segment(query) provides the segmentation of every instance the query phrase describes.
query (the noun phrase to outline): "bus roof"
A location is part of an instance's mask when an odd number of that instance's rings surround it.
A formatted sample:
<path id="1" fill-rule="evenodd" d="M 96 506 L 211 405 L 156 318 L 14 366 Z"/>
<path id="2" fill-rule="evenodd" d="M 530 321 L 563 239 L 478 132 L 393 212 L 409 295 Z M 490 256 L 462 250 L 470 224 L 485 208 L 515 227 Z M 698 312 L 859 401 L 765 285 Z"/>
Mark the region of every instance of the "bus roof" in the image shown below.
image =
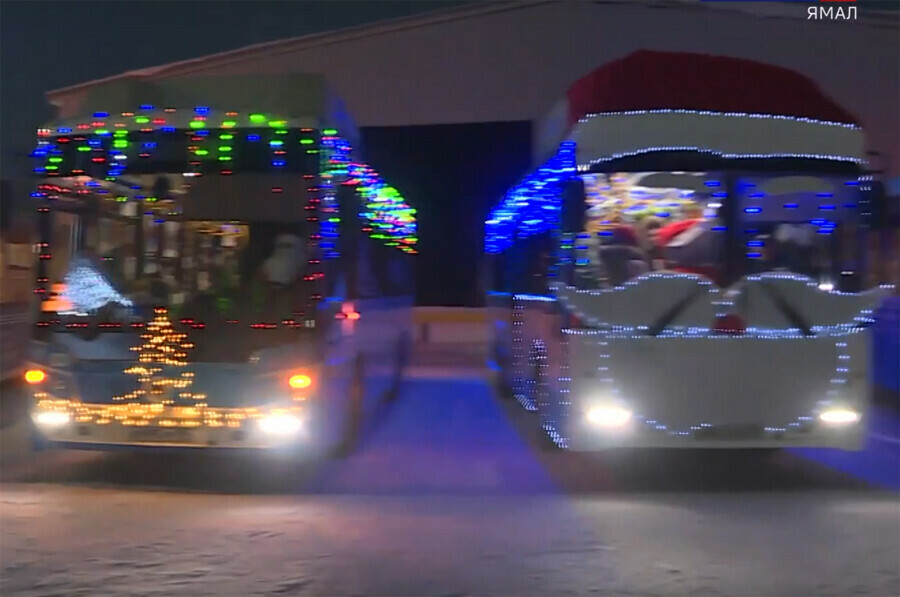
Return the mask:
<path id="1" fill-rule="evenodd" d="M 724 153 L 782 156 L 821 153 L 828 156 L 859 157 L 861 132 L 858 118 L 827 96 L 809 77 L 786 68 L 750 60 L 693 53 L 641 50 L 602 65 L 571 84 L 567 92 L 537 124 L 536 153 L 539 164 L 557 152 L 560 141 L 577 138 L 580 145 L 600 142 L 589 158 L 606 158 L 610 155 L 637 153 L 646 149 L 690 148 L 718 150 Z M 714 147 L 722 136 L 731 137 L 733 141 Z M 616 137 L 624 139 L 624 143 L 610 143 Z"/>
<path id="2" fill-rule="evenodd" d="M 240 115 L 259 114 L 271 119 L 307 123 L 315 128 L 334 128 L 356 148 L 359 144 L 358 129 L 343 102 L 329 87 L 324 75 L 313 73 L 292 73 L 281 75 L 195 76 L 154 81 L 131 79 L 111 80 L 90 88 L 80 103 L 76 114 L 52 122 L 45 127 L 51 130 L 95 122 L 100 114 L 112 126 L 132 126 L 130 116 L 166 111 L 173 113 L 168 119 L 177 119 L 181 115 L 236 113 Z M 117 125 L 116 120 L 124 121 Z"/>

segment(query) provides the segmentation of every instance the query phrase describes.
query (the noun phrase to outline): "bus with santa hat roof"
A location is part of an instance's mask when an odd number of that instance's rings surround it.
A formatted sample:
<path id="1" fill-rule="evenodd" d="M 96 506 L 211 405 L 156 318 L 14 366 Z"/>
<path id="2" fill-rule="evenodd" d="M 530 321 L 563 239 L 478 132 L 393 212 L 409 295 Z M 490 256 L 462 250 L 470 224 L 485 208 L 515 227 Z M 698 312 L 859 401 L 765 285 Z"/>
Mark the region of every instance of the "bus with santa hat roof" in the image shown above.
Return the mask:
<path id="1" fill-rule="evenodd" d="M 409 352 L 416 229 L 415 211 L 361 157 L 358 132 L 341 102 L 318 75 L 291 74 L 283 77 L 215 76 L 153 82 L 97 83 L 80 105 L 61 107 L 62 118 L 40 129 L 35 154 L 37 186 L 33 196 L 41 219 L 35 321 L 25 378 L 32 395 L 32 418 L 39 443 L 80 448 L 134 447 L 263 449 L 310 455 L 350 449 L 376 410 L 397 392 Z"/>
<path id="2" fill-rule="evenodd" d="M 552 446 L 581 452 L 623 447 L 767 449 L 794 446 L 860 449 L 869 406 L 867 326 L 887 289 L 870 285 L 866 256 L 871 176 L 867 171 L 864 133 L 854 117 L 823 94 L 811 80 L 787 69 L 745 60 L 696 54 L 640 51 L 602 66 L 573 84 L 568 93 L 537 126 L 538 165 L 498 203 L 485 224 L 485 245 L 491 278 L 488 300 L 492 361 L 502 387 L 534 415 Z"/>

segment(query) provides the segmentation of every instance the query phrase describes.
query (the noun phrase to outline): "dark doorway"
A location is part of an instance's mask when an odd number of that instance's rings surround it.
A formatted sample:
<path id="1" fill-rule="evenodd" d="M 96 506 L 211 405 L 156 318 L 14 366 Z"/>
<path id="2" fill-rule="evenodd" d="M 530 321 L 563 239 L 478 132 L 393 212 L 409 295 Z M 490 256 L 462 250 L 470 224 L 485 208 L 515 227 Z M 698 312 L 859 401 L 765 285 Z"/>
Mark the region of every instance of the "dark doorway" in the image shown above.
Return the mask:
<path id="1" fill-rule="evenodd" d="M 495 122 L 489 123 L 395 127 L 371 127 L 362 129 L 363 149 L 367 161 L 382 174 L 387 183 L 395 186 L 418 213 L 419 254 L 417 258 L 416 303 L 423 306 L 483 306 L 484 289 L 480 285 L 483 260 L 483 224 L 490 209 L 527 170 L 531 160 L 531 126 L 529 122 Z"/>

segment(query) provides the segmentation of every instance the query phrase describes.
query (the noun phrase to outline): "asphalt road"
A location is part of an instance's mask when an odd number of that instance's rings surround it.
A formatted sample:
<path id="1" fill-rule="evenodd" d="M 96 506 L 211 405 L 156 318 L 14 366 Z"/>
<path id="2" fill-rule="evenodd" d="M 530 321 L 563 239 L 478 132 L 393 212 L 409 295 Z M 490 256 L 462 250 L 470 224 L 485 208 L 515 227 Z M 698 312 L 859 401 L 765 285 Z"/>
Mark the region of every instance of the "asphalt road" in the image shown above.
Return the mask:
<path id="1" fill-rule="evenodd" d="M 526 596 L 533 595 L 727 595 L 739 596 L 900 595 L 900 428 L 894 414 L 879 411 L 865 452 L 786 451 L 769 458 L 720 452 L 644 452 L 580 455 L 542 451 L 529 414 L 493 397 L 485 382 L 456 373 L 441 379 L 414 379 L 351 458 L 303 466 L 271 459 L 74 452 L 33 454 L 3 468 L 0 500 L 0 595 L 47 596 L 256 595 Z"/>

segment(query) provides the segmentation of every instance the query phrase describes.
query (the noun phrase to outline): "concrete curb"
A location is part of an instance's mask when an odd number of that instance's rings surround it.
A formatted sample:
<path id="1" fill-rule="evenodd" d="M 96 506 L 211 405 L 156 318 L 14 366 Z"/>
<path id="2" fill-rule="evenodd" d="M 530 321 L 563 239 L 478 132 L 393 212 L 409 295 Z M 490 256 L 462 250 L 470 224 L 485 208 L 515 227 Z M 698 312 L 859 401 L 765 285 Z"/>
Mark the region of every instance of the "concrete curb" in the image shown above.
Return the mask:
<path id="1" fill-rule="evenodd" d="M 453 307 L 415 307 L 413 310 L 413 320 L 415 324 L 430 323 L 467 323 L 486 324 L 487 318 L 487 309 L 483 308 Z"/>

